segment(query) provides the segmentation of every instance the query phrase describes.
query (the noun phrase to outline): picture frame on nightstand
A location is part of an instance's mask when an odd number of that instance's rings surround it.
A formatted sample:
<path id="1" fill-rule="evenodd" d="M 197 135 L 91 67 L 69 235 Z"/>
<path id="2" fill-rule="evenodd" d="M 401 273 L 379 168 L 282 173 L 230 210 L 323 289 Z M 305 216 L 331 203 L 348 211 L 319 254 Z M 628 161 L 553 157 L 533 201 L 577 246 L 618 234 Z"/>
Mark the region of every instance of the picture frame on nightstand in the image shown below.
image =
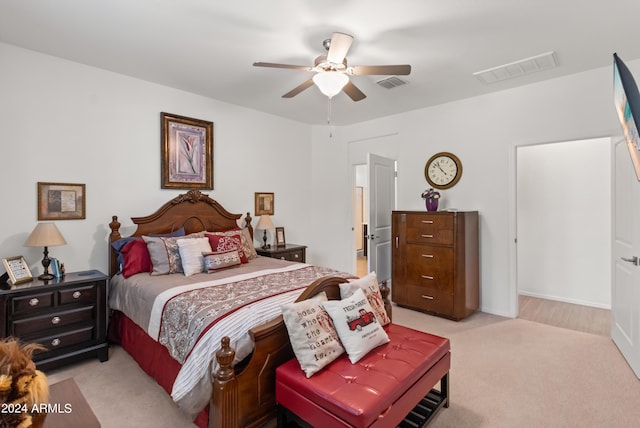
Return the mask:
<path id="1" fill-rule="evenodd" d="M 16 256 L 8 258 L 3 258 L 2 261 L 8 275 L 10 283 L 15 285 L 31 281 L 33 280 L 33 278 L 28 266 L 28 265 L 23 256 Z"/>
<path id="2" fill-rule="evenodd" d="M 286 246 L 285 235 L 284 227 L 276 227 L 275 230 L 275 242 L 277 247 L 279 247 Z"/>

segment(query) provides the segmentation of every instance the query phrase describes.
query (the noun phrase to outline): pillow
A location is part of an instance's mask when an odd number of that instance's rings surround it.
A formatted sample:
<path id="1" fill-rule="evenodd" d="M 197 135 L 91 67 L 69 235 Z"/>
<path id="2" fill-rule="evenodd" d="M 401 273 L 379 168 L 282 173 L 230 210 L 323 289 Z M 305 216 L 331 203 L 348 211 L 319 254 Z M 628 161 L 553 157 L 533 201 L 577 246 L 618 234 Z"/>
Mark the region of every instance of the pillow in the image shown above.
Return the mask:
<path id="1" fill-rule="evenodd" d="M 111 244 L 112 248 L 116 251 L 117 261 L 117 265 L 118 273 L 122 273 L 124 262 L 122 251 L 125 245 L 126 245 L 132 241 L 140 238 L 132 237 L 126 237 L 115 241 Z"/>
<path id="2" fill-rule="evenodd" d="M 354 280 L 350 280 L 346 283 L 339 284 L 341 297 L 343 299 L 351 296 L 358 288 L 363 289 L 365 295 L 374 312 L 378 321 L 384 326 L 390 323 L 391 321 L 385 309 L 383 300 L 377 280 L 376 272 L 372 272 L 367 275 L 359 279 Z"/>
<path id="3" fill-rule="evenodd" d="M 209 234 L 219 236 L 232 236 L 239 235 L 241 239 L 242 245 L 242 251 L 247 259 L 247 261 L 257 257 L 257 253 L 253 244 L 253 240 L 250 236 L 248 229 L 235 228 L 226 231 L 214 232 L 206 232 Z"/>
<path id="4" fill-rule="evenodd" d="M 129 241 L 121 250 L 123 260 L 122 271 L 122 275 L 126 278 L 138 273 L 145 272 L 149 273 L 152 269 L 151 259 L 146 244 L 142 238 L 136 238 Z"/>
<path id="5" fill-rule="evenodd" d="M 311 298 L 303 301 L 282 305 L 283 317 L 294 353 L 302 369 L 308 378 L 339 357 L 344 351 L 330 318 L 322 305 L 327 299 L 326 293 L 322 292 Z"/>
<path id="6" fill-rule="evenodd" d="M 370 305 L 362 289 L 357 289 L 350 297 L 337 301 L 329 301 L 322 303 L 325 309 L 331 317 L 336 330 L 351 362 L 355 364 L 371 350 L 378 346 L 389 342 L 388 336 L 376 318 Z"/>
<path id="7" fill-rule="evenodd" d="M 241 264 L 240 256 L 238 250 L 230 250 L 232 251 L 220 252 L 203 252 L 202 254 L 204 261 L 204 268 L 205 272 L 210 273 L 216 272 L 216 271 L 239 265 Z"/>
<path id="8" fill-rule="evenodd" d="M 241 239 L 239 230 L 234 234 L 223 235 L 208 233 L 206 235 L 210 241 L 211 251 L 216 252 L 224 252 L 232 250 L 237 250 L 239 254 L 242 263 L 248 263 L 248 259 L 245 254 L 243 250 Z"/>
<path id="9" fill-rule="evenodd" d="M 204 237 L 203 238 L 185 239 L 181 239 L 177 240 L 177 244 L 184 273 L 185 276 L 189 276 L 198 273 L 203 272 L 204 268 L 204 262 L 203 253 L 207 253 L 211 251 L 211 249 L 208 238 Z"/>
<path id="10" fill-rule="evenodd" d="M 175 273 L 182 273 L 183 271 L 177 244 L 177 239 L 188 239 L 204 237 L 204 232 L 199 232 L 180 237 L 158 237 L 144 236 L 142 237 L 147 245 L 153 267 L 150 275 L 159 275 Z"/>

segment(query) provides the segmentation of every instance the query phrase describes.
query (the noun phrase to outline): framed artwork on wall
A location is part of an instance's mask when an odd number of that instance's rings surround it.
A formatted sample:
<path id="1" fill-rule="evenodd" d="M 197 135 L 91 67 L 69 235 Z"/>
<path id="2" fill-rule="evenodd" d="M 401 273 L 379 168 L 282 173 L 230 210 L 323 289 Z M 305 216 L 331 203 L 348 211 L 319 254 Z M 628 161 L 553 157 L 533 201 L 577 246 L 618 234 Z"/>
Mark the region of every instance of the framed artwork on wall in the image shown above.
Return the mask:
<path id="1" fill-rule="evenodd" d="M 266 215 L 274 215 L 274 193 L 256 192 L 255 195 L 255 216 Z"/>
<path id="2" fill-rule="evenodd" d="M 28 265 L 25 260 L 22 256 L 14 256 L 16 257 L 4 258 L 2 260 L 3 264 L 9 277 L 9 281 L 13 284 L 18 284 L 31 281 L 32 279 L 32 275 L 29 269 Z"/>
<path id="3" fill-rule="evenodd" d="M 61 183 L 38 182 L 38 220 L 61 220 L 86 219 L 86 214 L 85 210 L 86 204 L 85 184 Z"/>
<path id="4" fill-rule="evenodd" d="M 213 190 L 213 122 L 190 118 L 162 112 L 161 117 L 161 162 L 162 188 L 181 189 L 198 189 Z"/>

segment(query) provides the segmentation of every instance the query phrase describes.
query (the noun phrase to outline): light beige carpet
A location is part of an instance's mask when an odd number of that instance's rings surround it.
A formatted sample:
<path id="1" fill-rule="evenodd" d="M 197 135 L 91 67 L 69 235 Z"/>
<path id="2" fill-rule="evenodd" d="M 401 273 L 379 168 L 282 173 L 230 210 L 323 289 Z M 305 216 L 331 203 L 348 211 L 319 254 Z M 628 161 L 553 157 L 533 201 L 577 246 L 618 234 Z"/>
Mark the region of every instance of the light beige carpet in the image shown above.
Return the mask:
<path id="1" fill-rule="evenodd" d="M 609 338 L 545 325 L 519 319 L 511 319 L 480 313 L 458 323 L 393 306 L 393 316 L 396 323 L 450 338 L 452 347 L 451 406 L 438 414 L 429 426 L 434 428 L 445 427 L 468 428 L 561 427 L 636 427 L 640 416 L 640 383 Z M 109 361 L 105 363 L 91 360 L 49 373 L 50 384 L 73 376 L 104 428 L 137 427 L 193 427 L 174 406 L 169 397 L 154 381 L 144 374 L 120 347 L 111 347 Z"/>

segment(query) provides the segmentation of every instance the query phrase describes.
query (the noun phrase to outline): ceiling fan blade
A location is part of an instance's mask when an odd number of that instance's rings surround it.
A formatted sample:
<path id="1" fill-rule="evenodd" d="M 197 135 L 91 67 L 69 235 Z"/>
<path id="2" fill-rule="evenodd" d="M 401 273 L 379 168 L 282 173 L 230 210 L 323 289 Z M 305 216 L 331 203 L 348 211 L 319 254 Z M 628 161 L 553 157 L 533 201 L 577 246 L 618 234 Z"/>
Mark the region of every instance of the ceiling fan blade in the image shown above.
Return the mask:
<path id="1" fill-rule="evenodd" d="M 376 66 L 356 66 L 348 67 L 347 73 L 351 75 L 409 75 L 411 71 L 411 65 L 380 65 Z"/>
<path id="2" fill-rule="evenodd" d="M 350 81 L 344 86 L 343 91 L 354 101 L 359 101 L 367 97 L 366 96 L 366 95 Z"/>
<path id="3" fill-rule="evenodd" d="M 327 60 L 332 63 L 339 64 L 343 62 L 346 55 L 353 41 L 353 37 L 347 34 L 335 32 L 332 36 L 329 49 L 327 55 Z"/>
<path id="4" fill-rule="evenodd" d="M 291 98 L 313 85 L 313 81 L 314 80 L 310 79 L 306 81 L 299 85 L 295 88 L 282 96 L 282 98 Z"/>
<path id="5" fill-rule="evenodd" d="M 296 65 L 286 64 L 271 63 L 263 62 L 255 62 L 254 61 L 253 66 L 264 67 L 275 68 L 294 69 L 307 71 L 311 71 L 311 67 L 307 66 Z"/>

